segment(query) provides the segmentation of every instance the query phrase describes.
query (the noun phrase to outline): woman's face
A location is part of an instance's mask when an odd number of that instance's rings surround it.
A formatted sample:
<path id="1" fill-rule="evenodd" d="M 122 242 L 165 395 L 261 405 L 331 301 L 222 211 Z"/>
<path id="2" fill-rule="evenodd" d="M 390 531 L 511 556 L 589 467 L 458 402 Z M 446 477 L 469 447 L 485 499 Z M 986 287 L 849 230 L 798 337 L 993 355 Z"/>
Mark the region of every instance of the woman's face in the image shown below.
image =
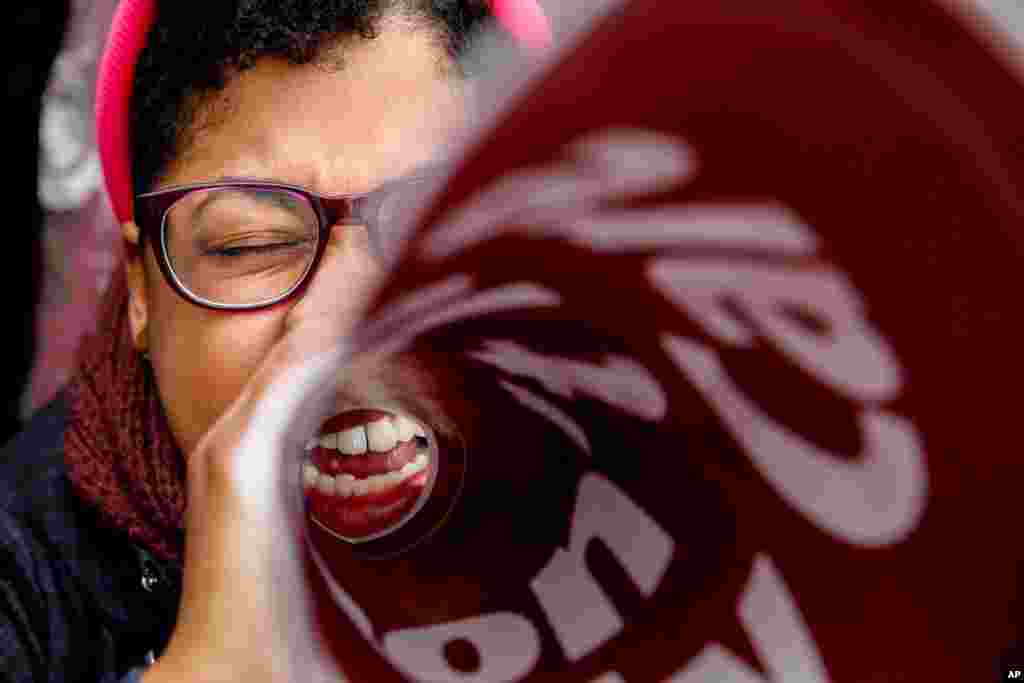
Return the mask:
<path id="1" fill-rule="evenodd" d="M 372 41 L 355 41 L 342 47 L 343 66 L 295 66 L 267 58 L 238 76 L 201 115 L 192 140 L 161 181 L 161 186 L 214 180 L 226 176 L 253 177 L 301 185 L 324 194 L 362 193 L 441 158 L 452 131 L 464 119 L 463 84 L 441 71 L 443 53 L 431 33 L 393 24 Z M 501 420 L 515 418 L 517 406 L 506 400 L 488 416 L 478 415 L 479 389 L 470 385 L 451 354 L 417 349 L 416 353 L 380 362 L 360 358 L 366 369 L 346 367 L 345 374 L 366 380 L 354 386 L 339 382 L 339 412 L 382 405 L 406 407 L 434 432 L 437 453 L 455 452 L 447 444 L 462 443 L 471 452 L 483 433 L 491 434 L 491 443 L 480 445 L 475 494 L 462 493 L 463 514 L 446 522 L 446 531 L 386 567 L 393 580 L 386 591 L 380 591 L 381 564 L 359 560 L 352 548 L 313 525 L 313 537 L 331 567 L 384 630 L 478 615 L 485 591 L 478 587 L 489 559 L 504 554 L 509 538 L 521 546 L 502 566 L 496 580 L 533 576 L 544 560 L 562 526 L 530 522 L 529 543 L 523 543 L 521 501 L 529 481 L 535 501 L 545 485 L 559 501 L 574 485 L 545 465 L 543 445 L 559 449 L 565 445 L 543 430 L 527 430 L 511 442 Z M 289 312 L 326 292 L 316 281 L 299 301 L 253 312 L 235 313 L 205 309 L 185 301 L 166 283 L 148 243 L 143 251 L 129 249 L 130 320 L 138 345 L 148 350 L 160 397 L 177 444 L 187 455 L 235 399 L 285 331 Z M 412 521 L 434 520 L 404 506 L 425 498 L 417 490 L 429 491 L 430 501 L 449 500 L 462 471 L 448 464 L 430 485 L 419 472 L 386 490 L 321 496 L 315 486 L 306 490 L 311 515 L 331 515 L 322 522 L 340 536 L 339 522 L 388 542 L 388 528 L 417 531 Z M 327 294 L 333 304 L 355 296 L 379 273 L 366 246 L 357 246 L 329 257 L 353 276 Z M 369 450 L 365 459 L 318 447 L 310 458 L 321 468 L 337 460 L 352 468 L 409 457 L 401 438 L 385 458 L 369 426 L 362 446 Z M 357 410 L 327 421 L 322 431 L 349 431 L 355 421 L 380 420 L 380 416 Z M 512 475 L 503 464 L 514 458 L 520 461 Z M 383 475 L 357 471 L 358 478 L 393 475 L 393 469 Z M 465 556 L 464 548 L 490 549 Z M 454 574 L 460 590 L 449 591 Z M 519 450 L 538 456 L 524 460 Z M 550 509 L 537 502 L 536 511 Z"/>
<path id="2" fill-rule="evenodd" d="M 460 124 L 463 114 L 462 86 L 453 70 L 442 68 L 448 59 L 433 31 L 401 21 L 385 22 L 377 39 L 344 41 L 336 53 L 341 58 L 299 67 L 270 57 L 259 61 L 201 107 L 191 137 L 160 182 L 160 186 L 212 181 L 225 177 L 250 177 L 300 185 L 323 194 L 363 193 L 439 159 L 452 128 Z M 142 253 L 129 249 L 128 265 L 132 329 L 138 346 L 148 350 L 162 402 L 178 446 L 187 454 L 236 397 L 274 344 L 283 336 L 286 315 L 295 302 L 251 312 L 235 313 L 204 309 L 186 301 L 169 288 L 148 245 Z M 342 291 L 331 291 L 334 298 L 356 297 L 380 271 L 364 239 L 327 258 L 341 259 L 352 274 Z"/>
<path id="3" fill-rule="evenodd" d="M 369 365 L 365 374 L 348 367 L 345 373 L 370 380 L 356 387 L 339 384 L 340 412 L 384 404 L 409 407 L 409 414 L 421 416 L 435 437 L 437 476 L 427 485 L 420 471 L 384 490 L 319 495 L 316 485 L 306 491 L 309 512 L 333 532 L 311 525 L 311 537 L 331 570 L 371 619 L 379 633 L 470 618 L 504 606 L 506 597 L 519 601 L 556 546 L 565 541 L 579 470 L 570 442 L 488 380 L 463 371 L 455 354 L 417 348 L 416 354 Z M 354 41 L 341 47 L 342 69 L 321 65 L 295 66 L 267 58 L 238 76 L 201 114 L 190 141 L 160 182 L 161 186 L 210 181 L 224 177 L 253 177 L 300 185 L 323 194 L 362 193 L 441 158 L 451 133 L 464 118 L 463 84 L 440 69 L 445 56 L 432 33 L 393 23 L 371 41 Z M 301 300 L 253 312 L 231 313 L 198 307 L 183 299 L 166 283 L 149 245 L 143 251 L 129 249 L 130 320 L 138 345 L 148 350 L 162 404 L 177 444 L 187 455 L 235 399 L 286 330 L 290 312 L 322 296 L 342 305 L 378 275 L 366 246 L 354 245 L 329 257 L 353 276 L 335 291 L 312 286 Z M 356 551 L 367 547 L 337 541 L 340 522 L 365 532 L 359 541 L 401 541 L 435 521 L 433 508 L 407 513 L 409 500 L 449 503 L 458 497 L 458 507 L 428 540 L 389 561 L 365 560 Z M 377 455 L 342 457 L 340 449 L 316 448 L 311 458 L 319 468 L 343 462 L 362 480 L 395 475 L 370 472 L 367 465 L 409 457 L 407 450 L 367 428 L 362 446 Z M 344 655 L 360 637 L 336 611 L 325 610 L 330 638 Z M 357 412 L 328 420 L 322 431 L 348 432 L 355 422 L 381 417 Z M 455 462 L 459 443 L 474 460 L 468 465 Z M 418 488 L 427 492 L 416 500 L 405 496 Z M 381 440 L 395 451 L 381 457 Z"/>

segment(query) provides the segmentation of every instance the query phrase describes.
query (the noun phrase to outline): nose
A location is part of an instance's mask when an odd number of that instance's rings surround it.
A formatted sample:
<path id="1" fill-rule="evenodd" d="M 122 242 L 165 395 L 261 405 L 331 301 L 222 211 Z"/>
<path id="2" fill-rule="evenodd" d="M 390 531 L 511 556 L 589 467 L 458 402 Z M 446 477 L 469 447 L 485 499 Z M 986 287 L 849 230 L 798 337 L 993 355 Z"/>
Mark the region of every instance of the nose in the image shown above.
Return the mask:
<path id="1" fill-rule="evenodd" d="M 338 221 L 331 226 L 320 267 L 322 269 L 327 266 L 335 267 L 350 271 L 352 277 L 371 276 L 378 277 L 382 274 L 384 262 L 377 232 L 370 223 L 364 221 L 356 222 L 348 222 Z"/>
<path id="2" fill-rule="evenodd" d="M 286 324 L 289 329 L 307 321 L 338 334 L 349 334 L 363 318 L 373 296 L 383 280 L 384 269 L 379 258 L 373 253 L 368 230 L 365 225 L 338 223 L 332 226 L 320 260 L 311 276 L 308 287 L 290 310 Z"/>
<path id="3" fill-rule="evenodd" d="M 325 249 L 324 258 L 327 263 L 321 264 L 321 269 L 327 268 L 333 273 L 342 291 L 367 294 L 382 281 L 384 274 L 384 263 L 380 248 L 375 242 L 373 231 L 367 224 L 339 223 L 333 226 Z"/>
<path id="4" fill-rule="evenodd" d="M 380 260 L 384 254 L 380 236 L 381 208 L 382 198 L 376 195 L 383 193 L 373 193 L 368 195 L 352 196 L 326 197 L 320 198 L 327 220 L 331 222 L 330 239 L 335 241 L 339 234 L 351 228 L 359 228 L 360 235 L 359 239 L 366 238 L 365 242 L 373 253 Z"/>

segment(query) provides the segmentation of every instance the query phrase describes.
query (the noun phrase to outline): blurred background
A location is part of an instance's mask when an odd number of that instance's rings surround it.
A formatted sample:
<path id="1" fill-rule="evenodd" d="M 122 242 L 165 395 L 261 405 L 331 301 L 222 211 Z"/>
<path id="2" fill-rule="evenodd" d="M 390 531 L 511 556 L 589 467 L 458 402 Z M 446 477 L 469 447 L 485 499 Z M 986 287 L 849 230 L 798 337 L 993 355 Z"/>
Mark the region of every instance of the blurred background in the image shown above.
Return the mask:
<path id="1" fill-rule="evenodd" d="M 0 437 L 4 442 L 20 427 L 22 396 L 27 385 L 36 347 L 35 321 L 44 279 L 43 247 L 44 217 L 38 194 L 38 179 L 40 166 L 39 129 L 43 96 L 56 55 L 62 43 L 70 12 L 70 1 L 40 0 L 32 3 L 12 3 L 7 11 L 13 15 L 8 24 L 9 37 L 4 42 L 5 62 L 3 91 L 7 101 L 5 108 L 8 122 L 3 145 L 7 166 L 5 183 L 4 270 L 1 281 L 5 282 L 7 290 L 4 300 L 10 314 L 4 325 L 2 346 L 5 350 L 0 399 Z"/>
<path id="2" fill-rule="evenodd" d="M 0 442 L 6 442 L 33 411 L 50 400 L 68 378 L 78 340 L 90 326 L 94 309 L 117 257 L 116 224 L 106 200 L 92 128 L 96 69 L 117 0 L 43 0 L 12 5 L 11 38 L 6 42 L 6 93 L 11 124 L 4 143 L 9 168 L 6 191 L 8 214 L 3 281 L 10 283 L 6 301 L 12 314 L 4 330 L 5 363 L 0 418 Z"/>

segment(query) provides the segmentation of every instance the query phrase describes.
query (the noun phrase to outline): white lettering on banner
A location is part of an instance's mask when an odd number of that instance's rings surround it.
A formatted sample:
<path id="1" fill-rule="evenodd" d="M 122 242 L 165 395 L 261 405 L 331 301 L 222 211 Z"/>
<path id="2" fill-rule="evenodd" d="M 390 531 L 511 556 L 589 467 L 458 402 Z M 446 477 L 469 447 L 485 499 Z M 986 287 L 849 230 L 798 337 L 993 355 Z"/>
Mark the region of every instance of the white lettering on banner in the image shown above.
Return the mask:
<path id="1" fill-rule="evenodd" d="M 818 240 L 791 208 L 773 204 L 731 207 L 691 203 L 643 210 L 629 209 L 608 209 L 599 213 L 559 221 L 545 227 L 545 235 L 564 237 L 573 244 L 595 252 L 612 253 L 635 250 L 681 249 L 712 246 L 739 249 L 765 250 L 794 255 L 808 255 L 816 251 Z"/>
<path id="2" fill-rule="evenodd" d="M 567 551 L 557 547 L 548 563 L 533 580 L 530 585 L 568 658 L 575 661 L 614 637 L 623 627 L 623 619 L 587 569 L 584 556 L 587 545 L 594 538 L 603 541 L 641 592 L 650 598 L 668 567 L 674 552 L 674 541 L 661 527 L 614 484 L 599 474 L 589 472 L 580 479 Z M 389 632 L 384 638 L 384 649 L 391 661 L 417 679 L 442 682 L 455 681 L 515 681 L 529 672 L 539 658 L 540 642 L 536 629 L 522 616 L 511 613 L 498 613 L 444 624 Z M 451 670 L 443 653 L 446 643 L 462 638 L 475 646 L 481 661 L 480 669 L 472 675 Z"/>
<path id="3" fill-rule="evenodd" d="M 556 308 L 562 303 L 561 296 L 555 291 L 532 282 L 517 282 L 483 290 L 472 290 L 441 307 L 435 305 L 432 310 L 418 310 L 408 323 L 402 326 L 401 334 L 389 335 L 373 345 L 373 352 L 382 354 L 393 353 L 403 349 L 416 335 L 437 329 L 448 323 L 507 310 L 538 308 Z M 423 295 L 413 292 L 407 295 L 395 305 L 397 310 L 415 311 L 417 300 L 426 304 L 437 303 L 434 293 L 445 290 L 433 289 L 431 294 Z M 385 325 L 376 321 L 372 326 L 368 326 L 363 336 L 372 338 Z M 390 315 L 383 319 L 389 324 L 396 324 L 395 318 Z M 451 279 L 458 285 L 462 276 L 456 276 Z"/>
<path id="4" fill-rule="evenodd" d="M 540 639 L 533 625 L 519 614 L 502 612 L 438 625 L 389 632 L 384 638 L 384 649 L 389 658 L 415 680 L 423 680 L 435 683 L 497 683 L 519 680 L 535 666 L 540 654 Z M 444 654 L 445 645 L 460 638 L 468 641 L 476 648 L 481 664 L 477 671 L 469 673 L 454 670 L 450 667 Z"/>
<path id="5" fill-rule="evenodd" d="M 666 683 L 765 683 L 755 670 L 735 655 L 716 642 L 706 646 L 692 659 L 687 663 L 686 667 L 669 678 Z"/>
<path id="6" fill-rule="evenodd" d="M 584 453 L 588 456 L 592 456 L 592 448 L 585 432 L 569 415 L 550 402 L 524 387 L 502 380 L 498 384 L 523 406 L 541 415 L 558 428 Z"/>
<path id="7" fill-rule="evenodd" d="M 769 674 L 767 681 L 774 683 L 827 683 L 829 678 L 809 628 L 800 613 L 795 600 L 769 557 L 760 554 L 755 556 L 750 581 L 739 599 L 738 616 L 750 639 L 753 647 Z M 744 662 L 716 642 L 708 645 L 680 671 L 669 678 L 669 683 L 704 683 L 708 681 L 719 683 L 765 683 L 765 679 Z"/>
<path id="8" fill-rule="evenodd" d="M 695 177 L 698 161 L 690 144 L 657 132 L 611 129 L 566 146 L 565 161 L 508 173 L 467 200 L 422 239 L 421 259 L 441 259 L 458 254 L 514 228 L 527 237 L 566 239 L 590 252 L 663 251 L 647 271 L 652 285 L 720 342 L 748 349 L 761 337 L 797 367 L 858 405 L 863 448 L 856 460 L 845 460 L 820 448 L 766 414 L 734 384 L 712 348 L 668 333 L 659 340 L 783 501 L 835 539 L 860 546 L 884 546 L 902 541 L 917 527 L 927 504 L 928 477 L 921 438 L 912 422 L 882 409 L 904 388 L 904 369 L 885 338 L 869 322 L 861 295 L 845 275 L 828 266 L 798 268 L 720 259 L 683 260 L 678 250 L 711 246 L 809 257 L 820 241 L 794 210 L 779 204 L 720 206 L 697 204 L 634 211 L 600 206 L 609 200 L 680 188 Z M 644 596 L 651 599 L 673 560 L 674 539 L 612 482 L 594 471 L 580 478 L 566 548 L 557 548 L 529 585 L 567 660 L 575 663 L 620 634 L 625 627 L 623 616 L 585 563 L 586 548 L 593 539 L 602 542 Z M 750 577 L 736 604 L 738 617 L 767 673 L 761 674 L 719 643 L 709 642 L 670 682 L 828 683 L 827 673 L 810 630 L 770 557 L 755 555 Z M 540 658 L 540 630 L 522 615 L 504 612 L 444 624 L 389 632 L 381 641 L 385 655 L 409 676 L 434 681 L 513 681 L 529 675 Z M 645 366 L 626 356 L 606 353 L 601 364 L 543 354 L 509 340 L 492 340 L 471 356 L 517 377 L 529 377 L 553 395 L 569 400 L 586 395 L 650 422 L 663 419 L 669 408 L 664 388 Z M 416 335 L 456 321 L 505 310 L 563 305 L 561 293 L 534 282 L 519 282 L 475 292 L 473 278 L 461 272 L 385 307 L 375 322 L 381 332 L 400 327 L 401 335 L 382 334 L 381 353 L 401 348 Z M 588 454 L 591 443 L 571 412 L 509 378 L 498 382 L 518 403 L 546 417 Z M 481 667 L 473 674 L 451 669 L 443 649 L 460 638 L 472 644 L 480 655 Z M 792 310 L 823 322 L 821 331 L 799 322 Z M 623 682 L 621 674 L 609 670 L 593 683 Z M 725 303 L 735 303 L 742 314 L 732 314 Z"/>
<path id="9" fill-rule="evenodd" d="M 551 559 L 530 584 L 542 607 L 567 657 L 574 662 L 617 634 L 623 628 L 623 620 L 586 567 L 584 556 L 588 541 L 598 538 L 605 543 L 643 594 L 649 597 L 653 594 L 670 563 L 675 546 L 670 536 L 634 502 L 610 481 L 598 474 L 592 472 L 585 475 L 580 482 L 570 535 L 568 550 L 556 549 Z"/>
<path id="10" fill-rule="evenodd" d="M 587 176 L 599 175 L 603 180 L 605 193 L 596 199 L 604 200 L 665 191 L 682 182 L 695 179 L 698 168 L 696 155 L 689 143 L 678 137 L 647 129 L 625 128 L 591 131 L 567 146 L 571 155 Z"/>
<path id="11" fill-rule="evenodd" d="M 603 674 L 590 683 L 626 683 L 625 679 L 618 672 L 613 671 Z"/>
<path id="12" fill-rule="evenodd" d="M 733 297 L 785 356 L 825 384 L 854 400 L 880 402 L 894 398 L 903 384 L 901 367 L 884 339 L 864 319 L 864 303 L 847 279 L 832 269 L 794 270 L 760 264 L 738 263 L 698 263 L 662 259 L 652 264 L 649 274 L 652 281 L 670 300 L 706 326 L 709 332 L 735 346 L 748 347 L 753 343 L 753 333 L 722 306 L 725 297 Z M 814 332 L 785 314 L 780 307 L 786 304 L 801 307 L 821 318 L 829 329 L 821 333 Z"/>
<path id="13" fill-rule="evenodd" d="M 941 4 L 947 7 L 959 20 L 962 26 L 973 34 L 975 39 L 999 59 L 1020 83 L 1024 84 L 1024 8 L 1019 0 L 941 0 Z"/>
<path id="14" fill-rule="evenodd" d="M 441 310 L 451 305 L 453 301 L 459 301 L 470 297 L 475 291 L 472 278 L 467 273 L 456 273 L 403 294 L 402 297 L 389 303 L 386 308 L 370 321 L 369 329 L 394 326 L 403 320 L 415 319 L 435 310 Z"/>
<path id="15" fill-rule="evenodd" d="M 911 421 L 879 411 L 867 410 L 860 419 L 864 448 L 858 462 L 847 463 L 829 454 L 765 415 L 731 381 L 718 358 L 706 347 L 673 335 L 666 335 L 662 341 L 666 350 L 709 401 L 761 473 L 788 503 L 818 526 L 840 540 L 861 546 L 882 546 L 900 542 L 916 527 L 924 511 L 927 495 L 927 473 L 920 439 Z"/>
<path id="16" fill-rule="evenodd" d="M 492 365 L 513 375 L 527 376 L 535 379 L 554 394 L 570 400 L 575 395 L 584 395 L 597 398 L 623 411 L 649 421 L 662 420 L 667 410 L 667 399 L 660 385 L 647 368 L 632 358 L 614 354 L 606 354 L 604 362 L 600 365 L 563 357 L 544 355 L 515 342 L 499 340 L 489 340 L 481 351 L 468 353 L 469 356 Z"/>
<path id="17" fill-rule="evenodd" d="M 655 193 L 680 184 L 694 176 L 696 171 L 695 156 L 689 145 L 677 138 L 646 130 L 613 130 L 598 132 L 567 147 L 574 160 L 547 166 L 510 172 L 472 196 L 449 214 L 440 228 L 428 234 L 422 245 L 423 255 L 428 258 L 440 260 L 496 237 L 504 227 L 516 222 L 538 226 L 547 235 L 547 227 L 568 211 L 575 215 L 602 202 L 633 194 Z"/>
<path id="18" fill-rule="evenodd" d="M 540 643 L 536 628 L 521 616 L 510 613 L 500 613 L 434 626 L 391 632 L 384 639 L 385 652 L 394 663 L 416 679 L 440 682 L 516 681 L 528 674 L 539 658 Z M 829 677 L 810 631 L 782 577 L 769 557 L 760 553 L 754 558 L 750 579 L 738 601 L 737 616 L 773 683 L 828 683 Z M 598 536 L 598 528 L 574 536 L 569 547 L 574 548 L 572 564 L 564 564 L 556 556 L 531 584 L 568 654 L 575 648 L 573 662 L 613 637 L 621 628 L 621 620 L 584 568 L 582 557 L 586 540 Z M 619 499 L 644 516 L 632 502 L 599 475 L 591 475 L 587 489 L 581 484 L 578 500 L 589 500 L 599 511 L 589 524 L 620 530 L 614 546 L 620 551 L 630 544 L 627 571 L 647 595 L 651 595 L 665 571 L 648 562 L 646 568 L 636 562 L 645 556 L 645 544 L 672 552 L 671 542 L 658 527 L 644 519 L 633 528 L 648 529 L 648 538 L 636 543 L 626 542 L 630 524 L 614 517 L 614 511 L 600 505 Z M 712 643 L 669 679 L 669 683 L 767 683 L 755 670 L 717 643 Z M 455 640 L 465 639 L 477 649 L 481 662 L 479 670 L 471 674 L 451 670 L 444 655 L 444 646 Z M 595 617 L 604 621 L 610 618 L 618 625 L 614 628 L 594 629 L 589 620 Z M 612 683 L 625 680 L 616 672 L 607 672 L 593 683 Z M 560 581 L 566 580 L 567 595 L 559 595 Z M 580 627 L 591 632 L 587 638 L 579 639 Z M 662 556 L 665 566 L 670 558 Z"/>

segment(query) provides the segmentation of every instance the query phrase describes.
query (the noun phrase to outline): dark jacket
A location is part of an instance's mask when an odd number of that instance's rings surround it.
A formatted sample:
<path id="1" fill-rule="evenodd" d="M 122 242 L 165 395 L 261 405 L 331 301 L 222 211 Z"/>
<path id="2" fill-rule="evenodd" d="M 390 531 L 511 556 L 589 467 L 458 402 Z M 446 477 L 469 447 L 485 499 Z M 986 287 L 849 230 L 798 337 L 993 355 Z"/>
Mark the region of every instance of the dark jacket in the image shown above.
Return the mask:
<path id="1" fill-rule="evenodd" d="M 63 435 L 66 411 L 64 396 L 59 396 L 31 420 L 25 429 L 0 451 L 0 681 L 70 681 L 87 683 L 133 680 L 144 667 L 150 653 L 159 655 L 170 635 L 180 595 L 180 572 L 174 567 L 161 563 L 133 544 L 125 533 L 103 527 L 94 511 L 73 494 L 63 457 Z"/>

